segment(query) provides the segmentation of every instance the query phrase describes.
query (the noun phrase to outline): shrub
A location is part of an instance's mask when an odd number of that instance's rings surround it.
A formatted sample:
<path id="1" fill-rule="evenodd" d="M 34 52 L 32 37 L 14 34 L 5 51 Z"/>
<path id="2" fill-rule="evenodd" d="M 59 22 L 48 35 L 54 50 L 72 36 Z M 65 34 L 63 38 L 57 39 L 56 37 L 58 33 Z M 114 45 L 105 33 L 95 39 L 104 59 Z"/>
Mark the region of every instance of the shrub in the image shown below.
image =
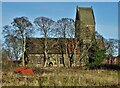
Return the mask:
<path id="1" fill-rule="evenodd" d="M 102 61 L 106 58 L 105 49 L 100 49 L 98 46 L 97 42 L 95 41 L 92 46 L 90 50 L 89 49 L 90 54 L 89 55 L 89 59 L 92 58 L 91 63 L 90 60 L 88 64 L 87 62 L 87 66 L 90 67 L 95 67 L 100 65 Z"/>

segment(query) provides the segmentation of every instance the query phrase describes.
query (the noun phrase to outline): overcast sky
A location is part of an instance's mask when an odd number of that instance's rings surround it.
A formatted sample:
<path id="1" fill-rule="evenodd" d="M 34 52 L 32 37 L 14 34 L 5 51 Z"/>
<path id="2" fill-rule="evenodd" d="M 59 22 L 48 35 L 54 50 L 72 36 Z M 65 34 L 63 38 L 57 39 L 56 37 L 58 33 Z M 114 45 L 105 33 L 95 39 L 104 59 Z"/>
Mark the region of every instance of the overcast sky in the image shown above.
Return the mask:
<path id="1" fill-rule="evenodd" d="M 68 2 L 59 3 L 49 2 L 45 3 L 41 2 L 32 3 L 34 2 L 29 3 L 23 2 L 22 3 L 18 2 L 14 3 L 15 2 L 9 3 L 11 2 L 3 2 L 2 5 L 2 22 L 3 26 L 7 24 L 10 24 L 15 17 L 25 16 L 29 18 L 29 20 L 33 22 L 33 20 L 37 17 L 41 16 L 45 16 L 51 18 L 56 21 L 57 20 L 65 17 L 75 19 L 76 12 L 76 7 L 77 5 L 81 7 L 91 7 L 92 5 L 94 12 L 96 24 L 96 30 L 104 37 L 108 39 L 111 38 L 118 39 L 118 3 L 116 2 L 84 2 L 76 2 L 72 3 Z"/>

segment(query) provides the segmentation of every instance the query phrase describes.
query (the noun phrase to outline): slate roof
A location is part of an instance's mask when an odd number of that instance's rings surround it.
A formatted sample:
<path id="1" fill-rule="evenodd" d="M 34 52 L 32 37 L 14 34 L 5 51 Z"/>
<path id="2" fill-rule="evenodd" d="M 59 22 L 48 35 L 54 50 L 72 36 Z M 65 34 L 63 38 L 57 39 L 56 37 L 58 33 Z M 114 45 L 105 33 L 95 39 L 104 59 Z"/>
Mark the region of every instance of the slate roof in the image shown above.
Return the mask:
<path id="1" fill-rule="evenodd" d="M 66 49 L 65 46 L 66 48 L 65 44 L 66 40 L 69 42 L 68 45 L 70 51 L 71 53 L 73 49 L 74 50 L 72 45 L 75 44 L 75 39 L 73 38 L 65 38 L 67 39 L 64 38 L 47 38 L 47 44 L 48 54 L 61 54 L 63 50 L 63 53 L 66 53 Z M 44 52 L 44 38 L 27 38 L 26 41 L 26 50 L 27 54 L 43 54 Z M 80 52 L 80 48 L 78 44 L 77 52 L 79 53 Z"/>

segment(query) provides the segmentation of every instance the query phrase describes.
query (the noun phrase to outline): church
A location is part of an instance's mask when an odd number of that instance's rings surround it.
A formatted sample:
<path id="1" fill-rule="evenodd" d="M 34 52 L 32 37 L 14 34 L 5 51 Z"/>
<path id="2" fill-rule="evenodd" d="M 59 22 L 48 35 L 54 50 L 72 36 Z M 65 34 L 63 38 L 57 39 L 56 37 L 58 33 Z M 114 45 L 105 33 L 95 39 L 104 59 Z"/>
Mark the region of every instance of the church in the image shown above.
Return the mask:
<path id="1" fill-rule="evenodd" d="M 47 38 L 47 65 L 58 66 L 58 67 L 63 66 L 74 66 L 85 65 L 83 64 L 87 62 L 91 63 L 93 61 L 91 57 L 90 56 L 89 51 L 91 48 L 93 41 L 95 41 L 96 40 L 98 45 L 100 49 L 104 49 L 104 43 L 102 39 L 96 39 L 95 34 L 95 18 L 94 14 L 93 9 L 92 7 L 79 7 L 77 6 L 76 10 L 75 27 L 75 38 Z M 44 65 L 45 60 L 44 43 L 45 39 L 43 38 L 27 38 L 26 41 L 26 50 L 27 58 L 29 61 L 28 63 L 33 65 L 42 66 Z"/>

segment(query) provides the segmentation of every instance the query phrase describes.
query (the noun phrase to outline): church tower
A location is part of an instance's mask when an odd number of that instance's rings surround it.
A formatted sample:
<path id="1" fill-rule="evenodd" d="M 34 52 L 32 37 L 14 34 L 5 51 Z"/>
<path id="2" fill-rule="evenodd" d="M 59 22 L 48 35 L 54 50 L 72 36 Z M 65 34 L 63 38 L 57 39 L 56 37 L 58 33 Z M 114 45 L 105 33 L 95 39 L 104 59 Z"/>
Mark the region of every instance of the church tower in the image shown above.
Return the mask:
<path id="1" fill-rule="evenodd" d="M 75 27 L 75 37 L 78 38 L 79 38 L 85 42 L 90 42 L 95 36 L 95 20 L 93 11 L 92 7 L 88 8 L 82 7 L 78 7 L 77 5 L 76 12 Z"/>
<path id="2" fill-rule="evenodd" d="M 92 7 L 88 8 L 84 7 L 78 7 L 77 5 L 76 12 L 75 27 L 75 38 L 79 38 L 81 43 L 80 46 L 80 53 L 81 51 L 80 55 L 81 57 L 85 57 L 84 58 L 83 62 L 88 62 L 89 60 L 89 53 L 87 49 L 89 49 L 89 48 L 92 44 L 92 43 L 95 39 L 95 19 L 93 11 L 93 8 Z M 85 56 L 83 55 L 86 54 Z"/>

